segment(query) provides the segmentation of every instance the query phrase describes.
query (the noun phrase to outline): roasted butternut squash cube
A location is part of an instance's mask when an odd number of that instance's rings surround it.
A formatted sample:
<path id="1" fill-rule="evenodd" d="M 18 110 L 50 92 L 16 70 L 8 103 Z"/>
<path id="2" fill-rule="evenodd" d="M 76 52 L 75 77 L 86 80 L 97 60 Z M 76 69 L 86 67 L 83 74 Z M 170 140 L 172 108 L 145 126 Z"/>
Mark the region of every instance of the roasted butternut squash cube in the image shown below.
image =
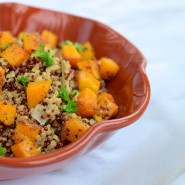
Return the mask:
<path id="1" fill-rule="evenodd" d="M 82 122 L 82 120 L 78 117 L 74 117 L 76 118 L 69 118 L 66 122 L 63 128 L 62 129 L 61 137 L 70 141 L 70 142 L 74 142 L 75 141 L 79 138 L 83 136 L 90 127 L 87 123 Z"/>
<path id="2" fill-rule="evenodd" d="M 5 71 L 4 69 L 0 67 L 0 96 L 2 93 L 2 87 L 4 79 Z"/>
<path id="3" fill-rule="evenodd" d="M 22 40 L 23 41 L 25 37 L 26 37 L 31 33 L 24 32 L 20 32 L 18 36 L 18 38 Z"/>
<path id="4" fill-rule="evenodd" d="M 78 109 L 77 110 L 77 115 L 82 116 L 80 117 L 84 117 L 86 118 L 91 117 L 96 113 L 97 105 L 97 95 L 91 90 L 87 88 L 83 89 L 79 94 L 77 100 L 78 98 L 77 105 Z"/>
<path id="5" fill-rule="evenodd" d="M 28 139 L 23 140 L 22 142 L 14 144 L 11 148 L 12 151 L 15 156 L 16 157 L 18 158 L 31 157 L 39 155 L 41 153 L 39 149 L 40 148 L 37 148 L 33 142 Z"/>
<path id="6" fill-rule="evenodd" d="M 99 81 L 95 78 L 89 73 L 84 71 L 79 71 L 76 78 L 77 80 L 77 82 L 79 90 L 83 90 L 84 88 L 88 88 L 92 90 L 95 94 L 99 94 L 98 93 L 100 86 L 100 81 Z"/>
<path id="7" fill-rule="evenodd" d="M 30 33 L 24 36 L 23 39 L 23 47 L 27 52 L 31 54 L 32 53 L 37 50 L 40 46 L 40 45 L 42 42 L 41 43 L 41 39 L 39 35 L 40 34 L 33 32 L 35 33 Z"/>
<path id="8" fill-rule="evenodd" d="M 118 72 L 120 67 L 119 66 L 115 61 L 109 58 L 106 58 L 104 57 L 100 59 L 100 74 L 101 78 L 105 80 L 109 80 L 113 78 L 117 73 Z"/>
<path id="9" fill-rule="evenodd" d="M 2 48 L 6 47 L 10 44 L 14 42 L 15 42 L 15 40 L 12 35 L 8 32 L 4 31 L 5 32 L 0 32 L 0 48 Z"/>
<path id="10" fill-rule="evenodd" d="M 99 80 L 100 78 L 99 70 L 98 66 L 96 62 L 92 60 L 88 60 L 86 61 L 78 62 L 77 65 L 79 70 L 80 70 L 88 72 L 94 76 L 95 78 Z"/>
<path id="11" fill-rule="evenodd" d="M 105 92 L 100 92 L 102 93 L 98 94 L 98 103 L 105 97 L 111 101 L 113 103 L 115 103 L 114 97 L 109 93 Z"/>
<path id="12" fill-rule="evenodd" d="M 79 52 L 81 56 L 81 60 L 84 61 L 88 60 L 95 59 L 95 55 L 92 45 L 91 46 L 90 42 L 87 42 L 83 44 L 83 49 L 84 50 L 80 51 Z"/>
<path id="13" fill-rule="evenodd" d="M 15 120 L 16 112 L 16 107 L 9 104 L 4 101 L 1 101 L 0 104 L 0 122 L 4 123 L 4 124 L 9 126 L 9 125 L 13 124 L 14 120 Z"/>
<path id="14" fill-rule="evenodd" d="M 18 131 L 16 130 L 14 130 L 14 134 L 12 135 L 11 139 L 14 140 L 15 143 L 19 143 L 29 138 L 26 138 L 28 137 Z"/>
<path id="15" fill-rule="evenodd" d="M 81 61 L 81 57 L 79 53 L 75 47 L 74 45 L 65 45 L 67 46 L 63 46 L 62 51 L 62 57 L 66 60 L 68 60 L 72 67 L 76 68 L 77 67 L 77 63 Z"/>
<path id="16" fill-rule="evenodd" d="M 33 108 L 43 100 L 46 96 L 50 88 L 52 81 L 53 80 L 46 80 L 42 81 L 34 82 L 29 82 L 26 90 L 28 105 L 29 108 Z"/>
<path id="17" fill-rule="evenodd" d="M 20 66 L 23 62 L 27 61 L 30 55 L 23 49 L 17 44 L 15 43 L 14 42 L 11 46 L 6 49 L 1 53 L 0 52 L 0 56 L 6 60 L 12 67 L 16 66 Z"/>
<path id="18" fill-rule="evenodd" d="M 118 111 L 118 106 L 107 98 L 105 95 L 98 103 L 98 106 L 96 116 L 94 116 L 94 118 L 97 122 L 99 118 L 99 120 L 101 120 L 100 118 L 101 116 L 102 120 L 107 120 L 115 116 L 116 116 L 116 115 Z"/>
<path id="19" fill-rule="evenodd" d="M 24 119 L 25 120 L 20 120 L 17 124 L 13 135 L 12 138 L 12 139 L 17 140 L 21 140 L 25 138 L 26 137 L 33 141 L 35 141 L 37 136 L 38 136 L 40 129 L 41 129 L 39 125 L 31 123 Z"/>
<path id="20" fill-rule="evenodd" d="M 57 44 L 58 39 L 56 34 L 54 34 L 54 33 L 47 30 L 43 30 L 41 34 L 41 37 L 45 45 L 46 45 L 52 48 L 55 48 Z"/>

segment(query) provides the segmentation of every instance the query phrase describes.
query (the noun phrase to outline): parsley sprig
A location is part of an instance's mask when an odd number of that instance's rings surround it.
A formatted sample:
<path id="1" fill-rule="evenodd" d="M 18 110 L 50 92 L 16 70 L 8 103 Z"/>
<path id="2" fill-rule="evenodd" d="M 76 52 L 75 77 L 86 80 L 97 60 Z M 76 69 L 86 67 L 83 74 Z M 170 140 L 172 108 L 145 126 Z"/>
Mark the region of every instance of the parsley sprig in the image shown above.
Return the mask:
<path id="1" fill-rule="evenodd" d="M 72 41 L 68 40 L 65 41 L 60 43 L 60 47 L 63 48 L 65 46 L 70 45 L 74 45 L 74 46 L 77 50 L 78 51 L 82 51 L 83 49 L 83 45 L 77 42 L 73 43 Z"/>
<path id="2" fill-rule="evenodd" d="M 42 43 L 39 48 L 35 51 L 36 52 L 31 55 L 42 59 L 43 61 L 43 66 L 49 67 L 53 65 L 53 58 L 52 58 L 54 54 L 54 51 L 51 49 L 47 51 L 44 51 L 44 46 Z"/>
<path id="3" fill-rule="evenodd" d="M 3 147 L 2 146 L 0 143 L 0 156 L 5 156 L 6 152 L 6 149 Z"/>
<path id="4" fill-rule="evenodd" d="M 68 103 L 65 103 L 67 104 L 62 105 L 62 109 L 67 112 L 72 113 L 76 112 L 77 110 L 77 106 L 75 101 L 71 99 L 70 100 L 69 94 L 67 90 L 63 85 L 59 90 L 59 96 Z M 72 97 L 73 95 L 75 93 L 72 93 Z"/>
<path id="5" fill-rule="evenodd" d="M 28 77 L 24 76 L 19 76 L 21 77 L 17 77 L 16 80 L 20 82 L 23 86 L 25 89 L 26 87 L 27 82 L 28 84 Z"/>

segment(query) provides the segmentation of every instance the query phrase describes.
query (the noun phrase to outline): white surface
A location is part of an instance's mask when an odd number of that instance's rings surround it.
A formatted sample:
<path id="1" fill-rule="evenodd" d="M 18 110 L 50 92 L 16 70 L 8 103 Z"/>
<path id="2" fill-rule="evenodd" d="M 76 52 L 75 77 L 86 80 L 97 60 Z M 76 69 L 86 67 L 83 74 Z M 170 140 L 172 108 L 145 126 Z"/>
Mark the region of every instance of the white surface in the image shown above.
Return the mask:
<path id="1" fill-rule="evenodd" d="M 91 1 L 75 0 L 55 0 L 51 1 L 37 0 L 30 0 L 29 4 L 72 13 L 96 19 L 109 25 L 132 41 L 143 53 L 146 57 L 148 61 L 147 71 L 151 85 L 152 90 L 150 103 L 147 110 L 140 120 L 128 127 L 118 131 L 114 136 L 105 143 L 87 155 L 77 160 L 71 165 L 47 174 L 23 179 L 0 182 L 1 185 L 30 185 L 34 184 L 43 185 L 48 185 L 52 184 L 57 185 L 61 184 L 68 185 L 185 185 L 185 115 L 184 111 L 185 107 L 185 80 L 184 76 L 185 62 L 185 0 L 155 0 L 151 1 L 145 0 L 95 0 Z M 26 0 L 16 1 L 28 4 Z"/>

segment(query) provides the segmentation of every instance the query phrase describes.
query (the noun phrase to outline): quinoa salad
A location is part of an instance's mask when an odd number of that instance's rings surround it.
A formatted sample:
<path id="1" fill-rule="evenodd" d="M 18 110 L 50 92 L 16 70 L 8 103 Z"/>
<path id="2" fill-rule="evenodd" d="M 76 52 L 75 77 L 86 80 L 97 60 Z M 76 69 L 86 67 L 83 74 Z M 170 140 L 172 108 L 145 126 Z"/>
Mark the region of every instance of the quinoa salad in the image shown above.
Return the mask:
<path id="1" fill-rule="evenodd" d="M 113 59 L 107 57 L 103 57 L 99 59 L 95 58 L 95 53 L 90 42 L 80 43 L 67 40 L 60 43 L 56 34 L 48 30 L 43 30 L 41 33 L 35 32 L 30 33 L 22 32 L 16 37 L 7 31 L 0 31 L 0 157 L 30 157 L 35 156 L 53 151 L 73 142 L 80 138 L 89 130 L 92 125 L 102 121 L 114 118 L 118 112 L 118 106 L 113 97 L 106 88 L 106 81 L 112 80 L 118 72 L 120 67 Z"/>

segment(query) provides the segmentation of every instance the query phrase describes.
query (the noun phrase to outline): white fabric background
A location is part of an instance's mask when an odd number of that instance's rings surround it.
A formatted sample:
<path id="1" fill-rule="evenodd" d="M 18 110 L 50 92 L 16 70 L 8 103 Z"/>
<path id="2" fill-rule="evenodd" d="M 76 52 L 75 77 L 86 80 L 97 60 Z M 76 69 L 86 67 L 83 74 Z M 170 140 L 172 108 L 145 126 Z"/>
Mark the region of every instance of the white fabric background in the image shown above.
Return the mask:
<path id="1" fill-rule="evenodd" d="M 185 62 L 185 0 L 116 0 L 95 0 L 91 1 L 77 0 L 54 0 L 50 1 L 40 0 L 32 0 L 28 2 L 25 0 L 18 1 L 19 2 L 85 16 L 98 20 L 112 27 L 130 40 L 141 50 L 148 60 L 147 71 L 151 85 L 151 100 L 148 108 L 144 115 L 135 123 L 125 128 L 118 131 L 115 135 L 100 146 L 85 156 L 75 161 L 70 165 L 47 174 L 15 180 L 7 181 L 1 181 L 0 185 L 30 185 L 34 184 L 43 185 L 48 185 L 52 184 L 57 185 L 61 184 L 68 185 L 185 185 L 185 106 L 185 80 L 184 76 Z M 0 2 L 6 2 L 1 0 Z"/>

